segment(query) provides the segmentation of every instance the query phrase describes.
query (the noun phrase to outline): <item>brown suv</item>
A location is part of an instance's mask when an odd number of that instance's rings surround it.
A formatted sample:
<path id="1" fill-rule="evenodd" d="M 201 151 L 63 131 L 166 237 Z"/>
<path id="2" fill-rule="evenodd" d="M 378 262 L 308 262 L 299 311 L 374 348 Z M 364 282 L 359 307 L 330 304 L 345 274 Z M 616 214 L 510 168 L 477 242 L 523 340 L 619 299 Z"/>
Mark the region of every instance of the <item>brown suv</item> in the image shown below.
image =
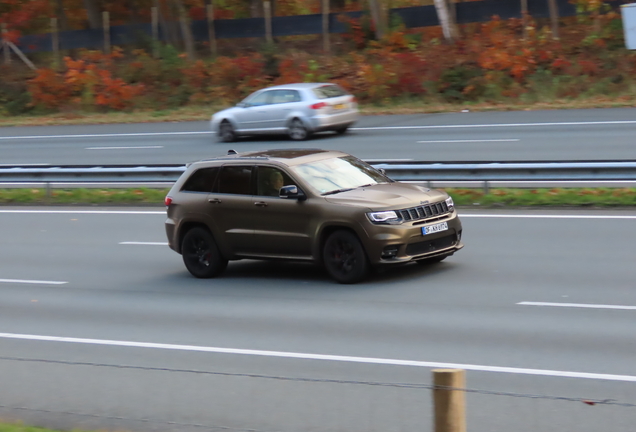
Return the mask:
<path id="1" fill-rule="evenodd" d="M 396 182 L 363 161 L 342 152 L 311 149 L 287 149 L 237 154 L 231 150 L 227 156 L 191 163 L 166 197 L 167 214 L 166 229 L 170 247 L 182 255 L 186 267 L 195 277 L 206 278 L 217 276 L 226 268 L 228 261 L 245 258 L 306 260 L 322 264 L 333 278 L 341 283 L 354 283 L 364 278 L 371 266 L 409 262 L 430 263 L 441 261 L 463 247 L 461 241 L 462 227 L 452 200 L 446 193 L 416 185 Z"/>

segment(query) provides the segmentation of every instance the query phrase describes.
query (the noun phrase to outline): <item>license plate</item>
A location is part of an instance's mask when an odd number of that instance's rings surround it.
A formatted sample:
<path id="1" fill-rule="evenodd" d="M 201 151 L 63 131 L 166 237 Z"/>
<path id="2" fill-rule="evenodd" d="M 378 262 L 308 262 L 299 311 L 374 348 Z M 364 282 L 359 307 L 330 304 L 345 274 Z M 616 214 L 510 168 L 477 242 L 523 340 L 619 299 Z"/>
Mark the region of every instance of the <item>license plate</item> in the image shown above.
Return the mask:
<path id="1" fill-rule="evenodd" d="M 336 110 L 341 110 L 346 108 L 345 104 L 337 104 L 333 106 L 333 109 Z"/>
<path id="2" fill-rule="evenodd" d="M 448 230 L 448 226 L 447 222 L 444 222 L 436 224 L 422 227 L 422 234 L 425 235 L 443 231 Z"/>

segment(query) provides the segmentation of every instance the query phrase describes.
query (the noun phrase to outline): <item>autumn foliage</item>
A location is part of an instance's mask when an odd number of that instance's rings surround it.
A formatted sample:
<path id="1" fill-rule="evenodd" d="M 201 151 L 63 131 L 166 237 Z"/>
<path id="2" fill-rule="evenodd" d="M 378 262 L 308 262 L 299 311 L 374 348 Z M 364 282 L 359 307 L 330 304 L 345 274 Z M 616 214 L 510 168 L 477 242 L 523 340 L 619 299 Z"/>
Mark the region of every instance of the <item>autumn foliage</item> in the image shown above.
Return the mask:
<path id="1" fill-rule="evenodd" d="M 97 51 L 83 51 L 65 59 L 59 69 L 41 68 L 28 81 L 29 107 L 41 111 L 163 109 L 187 105 L 234 103 L 253 91 L 266 86 L 296 82 L 335 82 L 348 89 L 363 103 L 380 103 L 400 99 L 430 102 L 458 102 L 542 101 L 546 99 L 575 98 L 582 94 L 599 95 L 627 99 L 635 86 L 636 54 L 625 49 L 619 15 L 614 12 L 597 7 L 591 0 L 581 0 L 587 9 L 583 15 L 571 19 L 561 28 L 560 39 L 553 38 L 545 22 L 528 21 L 524 39 L 521 20 L 492 18 L 489 22 L 462 26 L 462 38 L 453 44 L 445 43 L 440 28 L 407 29 L 397 21 L 392 22 L 391 29 L 382 40 L 376 40 L 371 22 L 365 14 L 360 19 L 340 18 L 348 27 L 348 32 L 335 40 L 336 55 L 326 55 L 299 49 L 253 50 L 206 60 L 189 61 L 175 48 L 163 45 L 158 59 L 145 50 L 117 48 L 107 55 Z M 282 11 L 291 12 L 300 4 L 298 0 L 278 1 Z"/>

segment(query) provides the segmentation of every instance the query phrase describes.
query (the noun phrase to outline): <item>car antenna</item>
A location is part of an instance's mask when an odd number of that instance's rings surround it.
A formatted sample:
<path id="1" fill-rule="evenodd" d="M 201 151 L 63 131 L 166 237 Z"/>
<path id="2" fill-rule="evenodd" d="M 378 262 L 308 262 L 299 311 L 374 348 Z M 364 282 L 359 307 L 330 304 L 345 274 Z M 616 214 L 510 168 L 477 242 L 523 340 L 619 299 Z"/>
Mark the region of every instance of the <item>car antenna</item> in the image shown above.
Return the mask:
<path id="1" fill-rule="evenodd" d="M 238 154 L 238 152 L 232 149 L 230 149 L 229 151 L 228 149 L 227 155 L 234 155 Z"/>

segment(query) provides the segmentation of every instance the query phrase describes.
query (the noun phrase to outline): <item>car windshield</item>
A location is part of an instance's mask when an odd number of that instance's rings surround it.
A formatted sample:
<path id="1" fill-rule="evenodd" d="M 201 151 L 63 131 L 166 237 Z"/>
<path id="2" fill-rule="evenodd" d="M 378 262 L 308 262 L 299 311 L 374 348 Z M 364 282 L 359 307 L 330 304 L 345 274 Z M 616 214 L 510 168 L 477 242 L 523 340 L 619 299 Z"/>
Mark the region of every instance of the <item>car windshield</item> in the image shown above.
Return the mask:
<path id="1" fill-rule="evenodd" d="M 358 188 L 362 186 L 373 185 L 380 183 L 387 183 L 388 179 L 381 173 L 374 168 L 362 161 L 352 156 L 345 156 L 347 157 L 334 158 L 304 164 L 292 167 L 293 171 L 321 194 L 323 195 L 335 193 Z"/>

